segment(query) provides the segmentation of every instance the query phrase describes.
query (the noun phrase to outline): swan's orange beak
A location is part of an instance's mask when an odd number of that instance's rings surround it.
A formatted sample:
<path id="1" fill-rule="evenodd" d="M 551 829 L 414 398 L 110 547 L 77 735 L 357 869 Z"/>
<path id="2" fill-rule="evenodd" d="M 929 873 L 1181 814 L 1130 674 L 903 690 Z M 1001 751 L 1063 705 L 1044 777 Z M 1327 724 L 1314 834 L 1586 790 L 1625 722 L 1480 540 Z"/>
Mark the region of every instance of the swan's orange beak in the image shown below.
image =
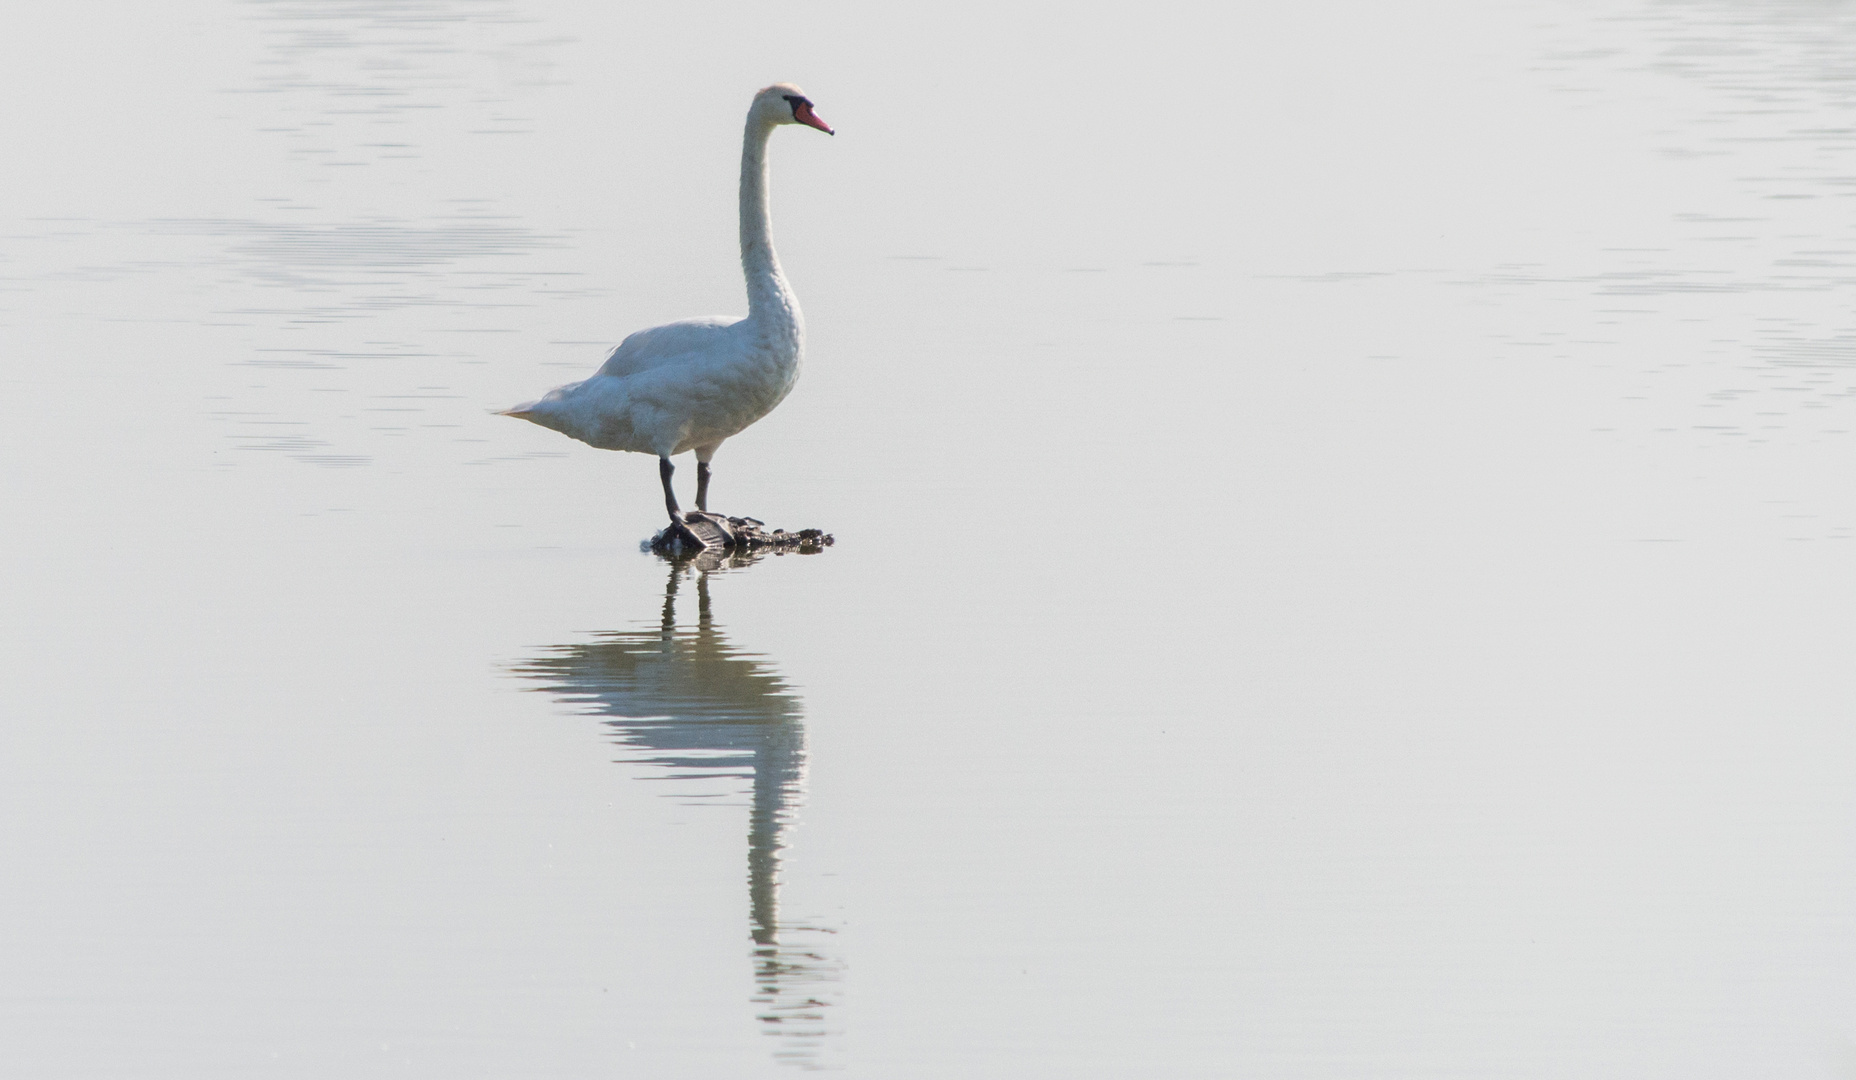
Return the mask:
<path id="1" fill-rule="evenodd" d="M 802 102 L 794 108 L 794 117 L 798 122 L 822 131 L 829 135 L 835 135 L 834 130 L 829 126 L 814 112 L 813 107 L 809 102 Z"/>

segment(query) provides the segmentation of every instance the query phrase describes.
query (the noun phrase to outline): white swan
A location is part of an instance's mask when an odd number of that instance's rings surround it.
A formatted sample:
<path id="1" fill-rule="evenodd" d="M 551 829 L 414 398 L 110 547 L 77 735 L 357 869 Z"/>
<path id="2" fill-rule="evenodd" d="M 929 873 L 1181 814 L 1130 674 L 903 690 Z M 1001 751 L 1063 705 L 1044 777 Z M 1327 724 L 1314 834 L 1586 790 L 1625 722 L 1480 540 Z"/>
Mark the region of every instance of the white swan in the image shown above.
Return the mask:
<path id="1" fill-rule="evenodd" d="M 787 396 L 798 376 L 804 326 L 796 299 L 784 277 L 772 245 L 767 183 L 766 145 L 775 126 L 799 123 L 833 134 L 798 86 L 777 84 L 757 92 L 748 112 L 741 163 L 739 220 L 741 256 L 750 310 L 744 319 L 715 316 L 684 320 L 635 332 L 619 344 L 592 378 L 554 388 L 538 400 L 502 411 L 603 449 L 656 454 L 672 528 L 692 541 L 673 491 L 671 456 L 694 449 L 698 461 L 697 510 L 706 511 L 711 459 L 723 441 L 766 415 Z"/>

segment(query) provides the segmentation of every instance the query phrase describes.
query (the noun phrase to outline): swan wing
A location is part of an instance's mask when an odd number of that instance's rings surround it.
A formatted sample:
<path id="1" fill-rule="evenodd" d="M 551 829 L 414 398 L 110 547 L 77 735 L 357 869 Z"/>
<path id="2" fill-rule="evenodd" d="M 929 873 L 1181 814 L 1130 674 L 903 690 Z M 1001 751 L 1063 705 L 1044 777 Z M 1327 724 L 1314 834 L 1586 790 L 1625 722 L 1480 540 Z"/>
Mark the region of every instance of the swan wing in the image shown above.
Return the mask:
<path id="1" fill-rule="evenodd" d="M 733 342 L 729 329 L 740 320 L 721 316 L 708 316 L 674 322 L 638 331 L 625 338 L 608 356 L 596 374 L 603 376 L 624 377 L 662 367 L 682 365 L 709 357 L 732 353 Z"/>

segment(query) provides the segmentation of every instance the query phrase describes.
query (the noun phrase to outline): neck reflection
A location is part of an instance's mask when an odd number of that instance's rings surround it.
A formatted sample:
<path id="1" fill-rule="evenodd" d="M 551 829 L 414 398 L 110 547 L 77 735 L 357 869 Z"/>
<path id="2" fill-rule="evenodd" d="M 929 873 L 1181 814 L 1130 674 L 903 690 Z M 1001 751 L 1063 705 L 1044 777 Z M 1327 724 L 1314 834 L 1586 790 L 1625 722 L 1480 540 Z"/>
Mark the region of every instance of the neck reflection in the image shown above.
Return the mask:
<path id="1" fill-rule="evenodd" d="M 748 787 L 749 928 L 755 960 L 755 1004 L 768 1034 L 782 1037 L 774 1056 L 802 1067 L 818 1067 L 839 966 L 825 946 L 835 931 L 808 921 L 782 921 L 779 902 L 780 860 L 804 793 L 806 755 L 801 703 L 766 657 L 734 649 L 713 617 L 708 567 L 688 561 L 671 562 L 660 619 L 655 628 L 596 634 L 591 641 L 555 647 L 515 670 L 561 700 L 601 717 L 625 752 L 621 760 L 663 770 L 650 778 L 707 784 L 704 801 Z M 697 611 L 695 627 L 679 626 L 676 608 L 680 590 L 693 576 Z"/>

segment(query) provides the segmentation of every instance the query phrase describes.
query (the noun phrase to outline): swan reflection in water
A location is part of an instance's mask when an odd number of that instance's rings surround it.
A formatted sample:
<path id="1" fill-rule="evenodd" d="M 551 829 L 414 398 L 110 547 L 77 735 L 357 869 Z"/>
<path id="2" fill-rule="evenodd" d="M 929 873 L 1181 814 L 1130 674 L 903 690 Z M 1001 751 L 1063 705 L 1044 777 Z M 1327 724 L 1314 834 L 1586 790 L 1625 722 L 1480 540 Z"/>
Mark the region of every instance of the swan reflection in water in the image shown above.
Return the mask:
<path id="1" fill-rule="evenodd" d="M 766 1032 L 783 1038 L 775 1057 L 800 1067 L 820 1068 L 828 1010 L 841 968 L 825 947 L 834 931 L 813 923 L 782 921 L 779 909 L 780 857 L 804 790 L 805 752 L 801 703 L 765 658 L 734 649 L 713 619 L 708 579 L 720 559 L 672 561 L 660 621 L 655 628 L 597 634 L 590 642 L 555 647 L 514 670 L 557 697 L 603 719 L 626 752 L 622 760 L 661 768 L 660 779 L 746 783 L 750 795 L 748 835 L 749 928 L 755 960 L 755 1002 Z M 680 585 L 693 574 L 698 613 L 695 627 L 679 626 L 675 608 Z M 737 555 L 728 562 L 737 568 L 755 560 Z"/>

